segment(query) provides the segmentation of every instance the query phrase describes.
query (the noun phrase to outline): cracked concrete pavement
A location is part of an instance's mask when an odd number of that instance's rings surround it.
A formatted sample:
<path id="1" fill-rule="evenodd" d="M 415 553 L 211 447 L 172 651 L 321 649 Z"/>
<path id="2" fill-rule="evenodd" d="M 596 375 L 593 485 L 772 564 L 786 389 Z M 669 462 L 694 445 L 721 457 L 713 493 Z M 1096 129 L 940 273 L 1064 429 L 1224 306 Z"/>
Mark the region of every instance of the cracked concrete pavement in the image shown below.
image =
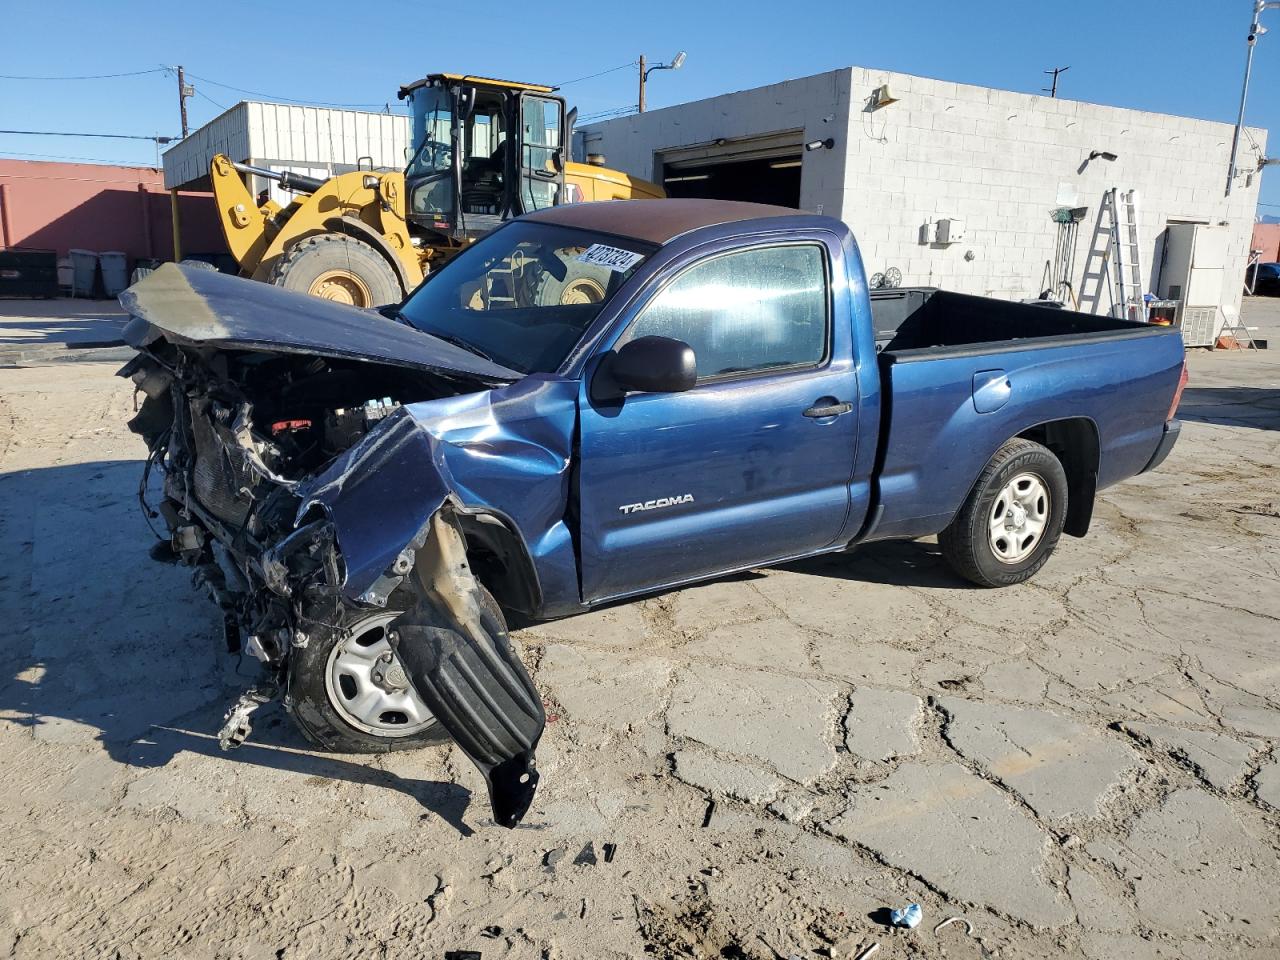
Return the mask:
<path id="1" fill-rule="evenodd" d="M 313 754 L 274 708 L 239 752 L 221 754 L 213 736 L 226 706 L 254 671 L 220 651 L 216 618 L 181 570 L 152 564 L 136 498 L 140 449 L 124 428 L 132 397 L 107 364 L 61 363 L 0 371 L 0 612 L 8 626 L 0 702 L 0 757 L 4 771 L 0 954 L 16 957 L 425 957 L 465 948 L 493 957 L 852 956 L 861 944 L 881 941 L 881 957 L 1277 957 L 1280 940 L 1280 354 L 1192 354 L 1181 443 L 1161 470 L 1103 492 L 1088 539 L 1068 539 L 1033 583 L 1004 591 L 972 590 L 945 571 L 933 543 L 889 544 L 745 575 L 514 632 L 547 699 L 550 722 L 540 755 L 544 786 L 526 826 L 511 833 L 491 826 L 477 773 L 450 747 L 373 757 Z M 921 902 L 926 921 L 912 933 L 885 929 L 883 909 Z M 1249 301 L 1250 322 L 1280 320 L 1280 303 Z M 956 924 L 934 935 L 934 923 L 956 914 L 974 923 L 972 939 Z"/>

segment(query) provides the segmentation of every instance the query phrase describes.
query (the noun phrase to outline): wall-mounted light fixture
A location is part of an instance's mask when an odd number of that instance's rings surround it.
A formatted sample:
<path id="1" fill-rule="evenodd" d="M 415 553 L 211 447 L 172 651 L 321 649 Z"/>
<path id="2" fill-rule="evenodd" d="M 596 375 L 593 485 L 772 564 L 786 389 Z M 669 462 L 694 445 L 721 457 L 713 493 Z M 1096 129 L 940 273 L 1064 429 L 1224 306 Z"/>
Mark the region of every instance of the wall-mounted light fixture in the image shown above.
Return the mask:
<path id="1" fill-rule="evenodd" d="M 1089 160 L 1102 159 L 1108 161 L 1114 161 L 1118 159 L 1118 155 L 1108 151 L 1093 150 L 1089 155 Z"/>
<path id="2" fill-rule="evenodd" d="M 828 138 L 806 142 L 804 146 L 805 151 L 813 151 L 821 149 L 834 149 L 835 142 L 833 138 Z"/>

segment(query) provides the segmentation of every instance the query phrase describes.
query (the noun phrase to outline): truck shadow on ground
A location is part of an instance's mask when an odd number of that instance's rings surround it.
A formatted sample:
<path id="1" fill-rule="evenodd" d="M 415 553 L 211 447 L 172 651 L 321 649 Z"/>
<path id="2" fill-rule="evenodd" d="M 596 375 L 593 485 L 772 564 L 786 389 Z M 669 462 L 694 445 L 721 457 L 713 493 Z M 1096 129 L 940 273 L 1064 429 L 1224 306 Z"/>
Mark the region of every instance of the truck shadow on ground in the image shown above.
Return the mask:
<path id="1" fill-rule="evenodd" d="M 6 670 L 0 681 L 0 724 L 28 728 L 39 739 L 75 746 L 97 742 L 115 762 L 139 770 L 162 768 L 184 753 L 281 771 L 304 778 L 319 777 L 396 790 L 412 798 L 467 837 L 473 830 L 463 821 L 472 793 L 456 783 L 409 779 L 349 756 L 313 753 L 276 703 L 255 713 L 253 737 L 237 750 L 221 752 L 216 736 L 224 714 L 239 693 L 260 678 L 253 657 L 236 659 L 225 652 L 212 603 L 191 585 L 189 569 L 154 563 L 147 554 L 153 539 L 139 513 L 137 491 L 142 465 L 135 461 L 105 461 L 0 474 L 0 495 L 7 505 L 23 504 L 28 510 L 7 509 L 0 521 L 0 614 L 8 628 L 0 645 Z"/>
<path id="2" fill-rule="evenodd" d="M 1273 430 L 1280 430 L 1280 390 L 1257 387 L 1187 387 L 1184 391 L 1176 415 L 1182 421 Z"/>
<path id="3" fill-rule="evenodd" d="M 858 547 L 848 552 L 825 555 L 784 564 L 779 569 L 807 575 L 895 586 L 942 589 L 979 589 L 953 573 L 943 559 L 938 545 L 931 541 L 884 541 Z"/>

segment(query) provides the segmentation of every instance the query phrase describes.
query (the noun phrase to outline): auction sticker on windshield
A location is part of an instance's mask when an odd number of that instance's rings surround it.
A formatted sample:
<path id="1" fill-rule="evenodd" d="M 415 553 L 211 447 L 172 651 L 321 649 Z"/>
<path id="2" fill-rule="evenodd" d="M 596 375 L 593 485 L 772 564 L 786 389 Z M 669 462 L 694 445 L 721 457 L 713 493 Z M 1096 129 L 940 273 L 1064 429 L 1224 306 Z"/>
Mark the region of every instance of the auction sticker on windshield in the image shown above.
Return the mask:
<path id="1" fill-rule="evenodd" d="M 644 255 L 623 249 L 597 243 L 592 245 L 577 257 L 577 261 L 597 266 L 601 266 L 616 272 L 625 272 L 643 259 Z"/>

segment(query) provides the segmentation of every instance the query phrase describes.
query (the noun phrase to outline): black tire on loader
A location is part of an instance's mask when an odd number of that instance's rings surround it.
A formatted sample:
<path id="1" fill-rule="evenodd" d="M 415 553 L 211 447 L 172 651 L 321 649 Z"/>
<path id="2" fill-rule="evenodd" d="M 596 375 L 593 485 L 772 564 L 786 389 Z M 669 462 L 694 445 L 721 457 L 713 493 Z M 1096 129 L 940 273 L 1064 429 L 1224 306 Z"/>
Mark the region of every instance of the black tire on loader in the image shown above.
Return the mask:
<path id="1" fill-rule="evenodd" d="M 370 308 L 398 302 L 403 298 L 403 292 L 393 268 L 379 252 L 360 240 L 342 234 L 328 233 L 309 236 L 297 241 L 276 261 L 267 280 L 274 285 L 363 308 Z"/>

